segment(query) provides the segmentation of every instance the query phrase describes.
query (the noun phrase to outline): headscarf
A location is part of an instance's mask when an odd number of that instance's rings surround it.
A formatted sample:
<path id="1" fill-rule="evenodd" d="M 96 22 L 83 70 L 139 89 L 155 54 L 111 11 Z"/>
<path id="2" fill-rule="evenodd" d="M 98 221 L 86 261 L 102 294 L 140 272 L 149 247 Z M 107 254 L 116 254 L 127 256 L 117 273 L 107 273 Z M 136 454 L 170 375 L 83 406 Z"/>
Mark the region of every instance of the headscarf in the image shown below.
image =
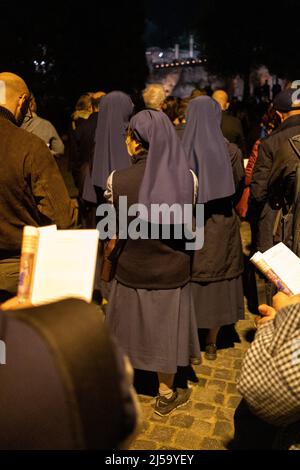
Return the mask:
<path id="1" fill-rule="evenodd" d="M 131 130 L 136 132 L 141 139 L 149 145 L 148 153 L 145 171 L 139 193 L 139 203 L 145 205 L 150 213 L 152 204 L 166 204 L 170 206 L 177 203 L 183 209 L 184 204 L 193 204 L 193 178 L 188 166 L 184 150 L 173 126 L 169 119 L 162 111 L 146 110 L 140 112 L 131 119 L 129 126 Z M 151 218 L 151 222 L 156 223 L 161 221 Z"/>
<path id="2" fill-rule="evenodd" d="M 188 160 L 190 168 L 194 170 L 198 178 L 199 185 L 198 194 L 198 203 L 205 203 L 209 201 L 229 197 L 235 193 L 235 189 L 233 177 L 233 172 L 227 145 L 221 130 L 221 120 L 222 112 L 218 103 L 214 100 L 207 96 L 201 96 L 192 100 L 189 105 L 187 113 L 187 122 L 183 137 L 183 144 Z"/>
<path id="3" fill-rule="evenodd" d="M 95 136 L 95 148 L 91 178 L 88 174 L 85 181 L 83 196 L 84 199 L 91 202 L 97 202 L 96 198 L 96 194 L 93 186 L 100 188 L 105 189 L 108 176 L 115 170 L 127 169 L 131 164 L 125 141 L 126 137 L 126 132 L 129 120 L 133 112 L 134 106 L 130 97 L 125 93 L 118 91 L 114 91 L 103 97 L 101 101 L 101 110 L 99 111 L 96 131 Z"/>

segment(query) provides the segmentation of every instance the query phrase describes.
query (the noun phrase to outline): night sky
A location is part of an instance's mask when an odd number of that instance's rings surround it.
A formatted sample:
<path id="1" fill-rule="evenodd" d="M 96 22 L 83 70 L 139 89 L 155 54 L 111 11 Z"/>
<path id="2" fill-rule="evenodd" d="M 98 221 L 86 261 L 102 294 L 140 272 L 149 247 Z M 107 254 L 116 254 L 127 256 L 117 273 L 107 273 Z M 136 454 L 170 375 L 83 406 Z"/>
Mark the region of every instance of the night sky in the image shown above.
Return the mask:
<path id="1" fill-rule="evenodd" d="M 0 69 L 17 73 L 25 79 L 38 97 L 41 108 L 47 110 L 49 117 L 59 114 L 58 109 L 69 113 L 77 98 L 82 92 L 97 90 L 110 91 L 114 89 L 120 89 L 130 93 L 135 93 L 144 87 L 148 72 L 145 56 L 145 48 L 150 46 L 173 47 L 178 40 L 182 46 L 192 32 L 201 51 L 205 54 L 210 71 L 228 77 L 240 72 L 247 80 L 252 66 L 264 64 L 273 72 L 290 79 L 300 79 L 300 70 L 298 48 L 300 31 L 295 18 L 300 18 L 300 0 L 285 0 L 280 6 L 272 0 L 231 1 L 211 0 L 135 0 L 120 3 L 99 1 L 95 3 L 90 0 L 77 4 L 73 0 L 55 1 L 46 0 L 42 3 L 30 2 L 20 2 L 16 4 L 10 0 L 0 0 Z M 45 73 L 36 70 L 35 62 L 45 62 Z"/>
<path id="2" fill-rule="evenodd" d="M 151 46 L 156 45 L 164 47 L 172 46 L 179 37 L 190 32 L 195 27 L 195 16 L 200 10 L 201 1 L 191 0 L 178 1 L 166 0 L 162 1 L 158 0 L 147 0 L 145 9 L 147 21 L 146 26 L 146 45 Z"/>

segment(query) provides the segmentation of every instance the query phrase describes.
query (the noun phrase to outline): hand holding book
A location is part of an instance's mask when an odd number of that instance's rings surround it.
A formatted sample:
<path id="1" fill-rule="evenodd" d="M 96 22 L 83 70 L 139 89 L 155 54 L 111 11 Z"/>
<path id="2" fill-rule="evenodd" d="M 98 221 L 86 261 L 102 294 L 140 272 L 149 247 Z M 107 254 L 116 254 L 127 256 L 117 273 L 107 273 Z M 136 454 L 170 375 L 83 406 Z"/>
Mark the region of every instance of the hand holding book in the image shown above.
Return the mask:
<path id="1" fill-rule="evenodd" d="M 252 263 L 271 281 L 275 284 L 279 291 L 289 296 L 292 296 L 300 293 L 300 259 L 286 246 L 282 242 L 263 253 L 257 252 L 251 259 Z"/>

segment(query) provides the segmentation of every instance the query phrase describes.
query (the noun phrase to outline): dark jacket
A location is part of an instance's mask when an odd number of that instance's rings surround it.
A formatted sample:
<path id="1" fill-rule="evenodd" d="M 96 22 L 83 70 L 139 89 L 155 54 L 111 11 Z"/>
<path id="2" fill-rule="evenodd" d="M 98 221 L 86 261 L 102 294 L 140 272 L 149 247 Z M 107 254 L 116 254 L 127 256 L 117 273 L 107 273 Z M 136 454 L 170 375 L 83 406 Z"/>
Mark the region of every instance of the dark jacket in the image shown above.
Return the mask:
<path id="1" fill-rule="evenodd" d="M 95 134 L 97 126 L 98 116 L 98 112 L 96 112 L 91 114 L 89 118 L 81 122 L 73 132 L 74 141 L 73 146 L 72 172 L 76 186 L 79 190 L 80 197 L 82 195 L 84 182 L 87 169 L 92 167 L 93 156 L 95 145 Z"/>
<path id="2" fill-rule="evenodd" d="M 276 153 L 285 141 L 294 136 L 300 134 L 300 115 L 296 115 L 289 118 L 285 121 L 266 139 L 259 145 L 258 158 L 254 168 L 253 177 L 251 184 L 251 191 L 250 202 L 252 206 L 258 226 L 257 233 L 257 249 L 263 252 L 273 246 L 273 230 L 277 213 L 280 206 L 279 200 L 274 192 L 270 190 L 270 180 L 273 170 L 276 165 Z"/>
<path id="3" fill-rule="evenodd" d="M 241 122 L 238 118 L 230 115 L 223 111 L 222 116 L 221 129 L 224 136 L 229 142 L 237 145 L 244 154 L 246 149 L 244 134 Z"/>
<path id="4" fill-rule="evenodd" d="M 77 218 L 77 210 L 68 196 L 66 188 L 54 158 L 44 142 L 39 138 L 17 127 L 13 115 L 4 108 L 0 107 L 0 210 L 1 214 L 0 225 L 0 260 L 20 254 L 23 228 L 25 225 L 40 226 L 51 224 L 55 224 L 61 229 L 71 228 L 75 226 Z"/>
<path id="5" fill-rule="evenodd" d="M 116 278 L 119 282 L 132 288 L 149 289 L 169 289 L 181 287 L 188 283 L 190 279 L 191 260 L 189 255 L 185 251 L 185 240 L 153 240 L 149 239 L 145 240 L 140 239 L 136 240 L 128 239 L 118 260 L 116 271 Z M 126 195 L 128 198 L 128 207 L 138 202 L 139 189 L 142 181 L 146 165 L 146 158 L 145 157 L 139 157 L 134 165 L 128 169 L 120 171 L 116 171 L 113 175 L 113 198 L 115 207 L 118 208 L 118 197 Z"/>
<path id="6" fill-rule="evenodd" d="M 243 271 L 243 257 L 240 233 L 240 224 L 239 219 L 234 210 L 235 195 L 233 198 L 226 198 L 205 203 L 204 248 L 194 253 L 192 280 L 196 282 L 214 282 L 238 277 Z M 231 144 L 229 147 L 234 177 L 236 187 L 238 193 L 242 190 L 244 178 L 244 169 L 242 163 L 241 153 L 235 145 Z"/>
<path id="7" fill-rule="evenodd" d="M 272 170 L 270 176 L 269 187 L 271 198 L 272 199 L 276 198 L 280 204 L 284 201 L 289 205 L 293 202 L 294 196 L 294 190 L 296 173 L 297 167 L 300 162 L 300 160 L 291 144 L 289 139 L 283 143 L 275 154 Z M 300 153 L 300 135 L 292 137 L 292 141 Z"/>
<path id="8" fill-rule="evenodd" d="M 116 449 L 128 446 L 137 422 L 137 410 L 132 389 L 124 361 L 118 346 L 108 332 L 96 306 L 76 299 L 69 299 L 62 301 L 20 311 L 9 311 L 0 313 L 0 337 L 5 339 L 7 347 L 7 364 L 1 368 L 0 402 L 1 406 L 0 435 L 0 450 L 95 450 Z"/>

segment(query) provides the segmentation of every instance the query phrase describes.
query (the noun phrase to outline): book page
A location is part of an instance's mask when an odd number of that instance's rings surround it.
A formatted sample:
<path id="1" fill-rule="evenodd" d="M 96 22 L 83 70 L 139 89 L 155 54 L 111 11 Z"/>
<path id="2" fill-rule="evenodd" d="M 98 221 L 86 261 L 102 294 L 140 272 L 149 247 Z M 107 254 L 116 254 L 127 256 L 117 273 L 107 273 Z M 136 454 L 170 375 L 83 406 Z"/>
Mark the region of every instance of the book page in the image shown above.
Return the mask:
<path id="1" fill-rule="evenodd" d="M 271 268 L 293 293 L 294 295 L 300 293 L 300 260 L 287 246 L 282 243 L 279 243 L 264 253 L 263 254 L 263 258 Z"/>
<path id="2" fill-rule="evenodd" d="M 65 298 L 80 298 L 89 302 L 91 301 L 93 289 L 99 234 L 97 230 L 48 230 L 40 232 L 38 251 L 35 265 L 33 286 L 31 300 L 34 305 L 45 303 Z"/>

